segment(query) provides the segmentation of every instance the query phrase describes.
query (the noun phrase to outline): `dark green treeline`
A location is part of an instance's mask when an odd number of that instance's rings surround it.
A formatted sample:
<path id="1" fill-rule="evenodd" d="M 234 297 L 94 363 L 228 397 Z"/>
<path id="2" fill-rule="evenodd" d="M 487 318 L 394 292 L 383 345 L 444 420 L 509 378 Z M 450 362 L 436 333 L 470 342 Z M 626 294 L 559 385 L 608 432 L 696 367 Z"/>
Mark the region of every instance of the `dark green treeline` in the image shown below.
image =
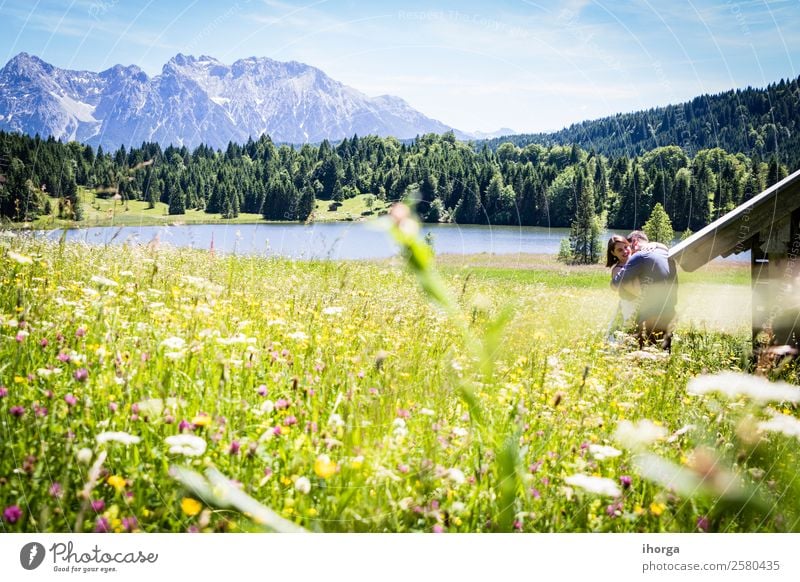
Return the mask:
<path id="1" fill-rule="evenodd" d="M 201 145 L 192 151 L 184 147 L 161 147 L 155 143 L 109 152 L 76 143 L 0 132 L 0 216 L 13 220 L 30 220 L 51 210 L 55 199 L 59 216 L 80 219 L 77 186 L 95 189 L 97 195 L 166 203 L 171 214 L 182 214 L 188 209 L 200 209 L 212 214 L 235 218 L 240 212 L 258 213 L 268 220 L 307 221 L 317 200 L 340 201 L 366 192 L 382 200 L 398 200 L 411 195 L 418 200 L 418 211 L 424 220 L 482 224 L 569 227 L 579 209 L 579 193 L 591 189 L 594 213 L 606 220 L 609 227 L 623 229 L 640 228 L 657 202 L 665 208 L 676 231 L 696 230 L 788 174 L 776 156 L 766 160 L 713 148 L 696 152 L 692 158 L 678 146 L 659 147 L 634 158 L 625 155 L 606 157 L 579 147 L 501 144 L 495 150 L 456 140 L 453 134 L 425 135 L 405 144 L 393 138 L 368 136 L 299 147 L 276 145 L 266 136 L 242 145 L 230 144 L 224 152 Z"/>
<path id="2" fill-rule="evenodd" d="M 567 145 L 576 144 L 585 149 L 592 149 L 606 156 L 617 157 L 621 155 L 638 156 L 663 145 L 678 144 L 692 157 L 701 150 L 719 147 L 731 152 L 740 152 L 766 160 L 775 156 L 790 168 L 797 169 L 800 165 L 800 77 L 771 84 L 765 88 L 751 88 L 732 90 L 713 95 L 703 95 L 686 102 L 642 111 L 623 113 L 600 119 L 584 121 L 552 133 L 514 135 L 487 141 L 492 150 L 509 141 L 520 147 L 533 143 L 544 145 Z M 665 93 L 669 95 L 669 86 L 665 85 Z"/>

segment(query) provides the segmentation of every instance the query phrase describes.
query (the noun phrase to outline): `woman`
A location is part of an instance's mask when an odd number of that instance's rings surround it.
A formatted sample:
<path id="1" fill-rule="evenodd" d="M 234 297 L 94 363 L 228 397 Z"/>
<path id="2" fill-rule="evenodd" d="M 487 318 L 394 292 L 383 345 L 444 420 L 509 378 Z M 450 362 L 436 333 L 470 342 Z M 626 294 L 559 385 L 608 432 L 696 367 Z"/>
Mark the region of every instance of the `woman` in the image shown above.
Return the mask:
<path id="1" fill-rule="evenodd" d="M 611 275 L 612 280 L 617 273 L 621 270 L 632 254 L 632 248 L 630 243 L 625 237 L 618 235 L 614 235 L 608 240 L 607 251 L 607 259 L 606 266 L 612 268 Z M 626 329 L 632 326 L 635 321 L 635 317 L 638 305 L 638 290 L 635 285 L 627 284 L 624 286 L 619 287 L 620 300 L 618 309 L 622 314 L 622 328 Z M 613 326 L 616 320 L 616 313 L 611 324 Z"/>

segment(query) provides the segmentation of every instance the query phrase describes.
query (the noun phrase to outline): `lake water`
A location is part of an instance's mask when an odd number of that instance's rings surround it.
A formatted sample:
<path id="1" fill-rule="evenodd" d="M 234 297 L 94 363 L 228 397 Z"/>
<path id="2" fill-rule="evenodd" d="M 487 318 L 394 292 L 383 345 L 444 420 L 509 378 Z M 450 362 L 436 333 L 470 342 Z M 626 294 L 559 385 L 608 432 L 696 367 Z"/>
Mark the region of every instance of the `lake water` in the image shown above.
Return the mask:
<path id="1" fill-rule="evenodd" d="M 156 240 L 162 243 L 208 250 L 212 248 L 217 252 L 279 256 L 307 259 L 355 259 L 384 258 L 396 255 L 398 250 L 388 233 L 369 222 L 336 222 L 309 224 L 223 224 L 123 227 L 93 227 L 67 230 L 67 240 L 99 244 L 149 243 Z M 432 233 L 434 247 L 437 253 L 471 254 L 480 253 L 512 254 L 517 253 L 557 253 L 561 239 L 569 235 L 569 229 L 553 229 L 530 227 L 497 227 L 470 225 L 437 224 L 422 226 L 421 234 Z M 63 231 L 51 231 L 45 234 L 51 238 L 59 238 Z"/>
<path id="2" fill-rule="evenodd" d="M 372 222 L 336 222 L 308 224 L 221 224 L 126 227 L 93 227 L 67 230 L 67 240 L 85 242 L 91 244 L 145 244 L 155 241 L 172 245 L 225 253 L 252 254 L 264 256 L 279 256 L 303 259 L 358 259 L 387 258 L 397 254 L 398 248 L 387 233 Z M 557 254 L 561 240 L 569 235 L 569 229 L 555 228 L 441 224 L 422 225 L 421 234 L 432 233 L 434 249 L 437 253 L 458 254 L 490 253 L 495 254 L 518 254 L 522 253 Z M 49 238 L 58 239 L 64 231 L 57 230 L 45 233 Z M 738 260 L 749 260 L 743 254 L 734 257 Z"/>

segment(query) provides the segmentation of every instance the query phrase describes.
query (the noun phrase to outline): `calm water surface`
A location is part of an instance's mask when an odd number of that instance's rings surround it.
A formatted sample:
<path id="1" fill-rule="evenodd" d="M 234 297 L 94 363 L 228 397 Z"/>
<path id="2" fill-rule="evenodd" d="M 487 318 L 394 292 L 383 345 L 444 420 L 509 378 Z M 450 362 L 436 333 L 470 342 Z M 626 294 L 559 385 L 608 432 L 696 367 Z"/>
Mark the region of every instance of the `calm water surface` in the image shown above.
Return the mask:
<path id="1" fill-rule="evenodd" d="M 67 240 L 86 242 L 90 244 L 145 244 L 155 241 L 172 245 L 208 250 L 212 248 L 217 252 L 311 259 L 355 259 L 384 258 L 396 255 L 398 248 L 387 233 L 373 224 L 361 222 L 338 222 L 306 225 L 298 224 L 248 224 L 226 225 L 222 224 L 122 227 L 93 227 L 67 230 Z M 469 254 L 478 253 L 512 254 L 517 253 L 557 253 L 561 239 L 569 235 L 568 229 L 552 229 L 532 227 L 499 227 L 443 224 L 439 225 L 423 225 L 421 234 L 432 233 L 434 247 L 437 253 Z M 50 231 L 45 234 L 51 238 L 59 238 L 64 231 Z"/>
<path id="2" fill-rule="evenodd" d="M 363 222 L 338 222 L 310 224 L 224 224 L 123 227 L 93 227 L 67 230 L 67 240 L 85 242 L 91 244 L 146 244 L 155 242 L 225 253 L 252 254 L 264 256 L 279 256 L 303 259 L 358 259 L 387 258 L 397 254 L 398 249 L 388 234 L 373 223 Z M 524 253 L 557 254 L 561 240 L 569 235 L 569 229 L 557 228 L 440 224 L 422 225 L 421 235 L 432 233 L 436 253 L 459 254 L 491 253 L 496 254 L 515 254 Z M 50 238 L 57 239 L 64 233 L 59 230 L 44 233 Z M 749 260 L 749 252 L 733 256 L 733 260 Z"/>

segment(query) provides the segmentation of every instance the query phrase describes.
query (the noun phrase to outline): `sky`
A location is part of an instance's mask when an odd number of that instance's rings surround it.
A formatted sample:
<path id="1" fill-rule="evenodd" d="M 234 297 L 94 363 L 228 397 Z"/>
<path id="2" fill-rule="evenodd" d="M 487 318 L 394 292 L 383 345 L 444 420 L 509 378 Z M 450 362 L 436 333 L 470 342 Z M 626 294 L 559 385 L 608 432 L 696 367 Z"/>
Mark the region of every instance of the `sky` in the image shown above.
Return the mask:
<path id="1" fill-rule="evenodd" d="M 233 2 L 204 2 L 197 0 L 0 0 L 0 58 L 3 64 L 20 52 L 29 52 L 60 68 L 100 71 L 117 64 L 140 66 L 150 76 L 159 74 L 164 64 L 176 54 L 209 55 L 225 63 L 252 56 L 305 63 L 370 96 L 388 94 L 400 97 L 422 113 L 460 130 L 491 132 L 506 127 L 517 133 L 553 131 L 583 120 L 681 102 L 698 95 L 767 84 L 800 75 L 800 4 L 799 0 L 643 1 L 620 2 L 584 0 L 561 2 L 517 0 L 457 1 L 240 0 Z"/>

